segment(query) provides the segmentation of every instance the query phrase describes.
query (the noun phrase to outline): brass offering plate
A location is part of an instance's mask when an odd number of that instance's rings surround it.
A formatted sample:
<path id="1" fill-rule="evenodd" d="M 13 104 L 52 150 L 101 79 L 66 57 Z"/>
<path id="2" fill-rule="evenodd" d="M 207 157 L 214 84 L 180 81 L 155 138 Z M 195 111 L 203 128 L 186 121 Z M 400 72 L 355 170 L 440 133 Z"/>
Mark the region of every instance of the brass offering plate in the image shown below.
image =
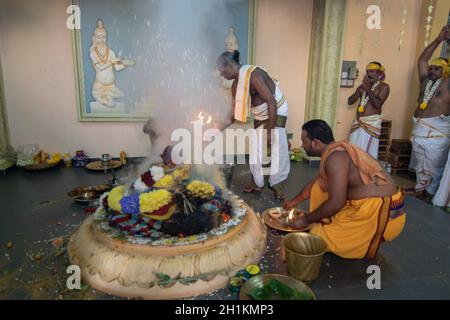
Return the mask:
<path id="1" fill-rule="evenodd" d="M 51 163 L 48 163 L 46 160 L 44 163 L 38 164 L 33 164 L 25 166 L 23 168 L 28 171 L 36 171 L 43 170 L 57 166 L 60 163 L 61 159 L 60 161 Z"/>
<path id="2" fill-rule="evenodd" d="M 103 193 L 112 190 L 112 185 L 108 185 L 103 185 L 90 186 L 82 187 L 78 187 L 72 190 L 67 193 L 69 197 L 73 198 L 75 201 L 84 203 L 89 202 L 90 202 L 99 198 Z"/>
<path id="3" fill-rule="evenodd" d="M 280 219 L 282 220 L 285 219 L 285 215 L 281 215 L 281 217 L 277 219 L 271 216 L 271 213 L 276 215 L 285 212 L 284 208 L 280 207 L 273 207 L 275 208 L 271 208 L 264 211 L 261 216 L 265 224 L 270 228 L 286 232 L 298 232 L 310 230 L 312 228 L 308 227 L 303 229 L 299 229 L 285 225 L 283 223 Z M 297 209 L 296 209 L 295 213 L 297 214 L 302 211 Z"/>
<path id="4" fill-rule="evenodd" d="M 116 160 L 111 160 L 110 163 L 110 165 L 105 167 L 103 166 L 102 161 L 97 161 L 91 162 L 86 165 L 86 168 L 90 170 L 100 171 L 119 168 L 120 166 L 121 168 L 122 164 L 120 161 Z"/>
<path id="5" fill-rule="evenodd" d="M 247 281 L 244 284 L 241 288 L 239 296 L 239 300 L 254 300 L 249 296 L 249 292 L 255 288 L 261 288 L 268 283 L 271 279 L 275 279 L 279 281 L 293 289 L 295 289 L 302 293 L 307 293 L 313 297 L 313 300 L 317 300 L 317 298 L 313 291 L 306 284 L 301 281 L 294 278 L 286 275 L 276 274 L 261 274 L 251 278 Z M 272 300 L 276 300 L 276 296 L 270 299 Z"/>

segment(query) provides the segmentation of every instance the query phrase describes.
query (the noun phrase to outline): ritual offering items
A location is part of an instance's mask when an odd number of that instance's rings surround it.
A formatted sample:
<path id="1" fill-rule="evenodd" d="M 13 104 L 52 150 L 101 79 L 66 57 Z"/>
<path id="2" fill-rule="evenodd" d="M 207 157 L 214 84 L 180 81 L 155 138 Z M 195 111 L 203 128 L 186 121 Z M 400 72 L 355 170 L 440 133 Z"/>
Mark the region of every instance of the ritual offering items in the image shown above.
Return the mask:
<path id="1" fill-rule="evenodd" d="M 98 185 L 94 186 L 90 186 L 78 187 L 68 192 L 67 195 L 71 198 L 78 202 L 85 203 L 87 203 L 97 199 L 105 192 L 109 191 L 113 188 L 112 187 L 111 185 Z"/>
<path id="2" fill-rule="evenodd" d="M 301 148 L 295 148 L 290 151 L 291 156 L 291 160 L 298 162 L 302 161 L 304 152 L 305 151 Z"/>
<path id="3" fill-rule="evenodd" d="M 257 300 L 316 300 L 315 294 L 313 292 L 306 284 L 291 277 L 277 274 L 263 274 L 252 278 L 243 285 L 240 292 L 240 300 L 246 300 L 250 299 Z"/>
<path id="4" fill-rule="evenodd" d="M 235 277 L 237 276 L 233 277 L 230 280 L 229 288 L 230 292 L 235 293 L 239 293 L 243 284 L 244 284 L 244 279 L 241 277 Z"/>
<path id="5" fill-rule="evenodd" d="M 78 150 L 77 152 L 76 150 L 76 155 L 72 158 L 74 166 L 77 167 L 85 167 L 88 162 L 88 158 L 84 151 L 82 150 Z"/>
<path id="6" fill-rule="evenodd" d="M 62 159 L 61 155 L 59 153 L 55 153 L 50 156 L 49 154 L 42 150 L 41 150 L 34 156 L 33 160 L 33 164 L 28 165 L 24 166 L 24 169 L 27 170 L 32 171 L 41 170 L 53 167 L 59 164 Z"/>
<path id="7" fill-rule="evenodd" d="M 109 168 L 111 165 L 111 158 L 109 154 L 102 154 L 102 166 L 105 168 Z"/>
<path id="8" fill-rule="evenodd" d="M 281 207 L 275 207 L 264 211 L 261 216 L 265 224 L 271 228 L 281 231 L 288 232 L 296 232 L 308 230 L 311 228 L 309 227 L 303 229 L 299 229 L 295 228 L 292 224 L 298 217 L 306 213 L 302 211 L 297 209 L 286 210 Z"/>
<path id="9" fill-rule="evenodd" d="M 121 165 L 125 165 L 127 163 L 126 154 L 124 151 L 121 151 L 120 154 L 120 162 L 123 164 Z"/>
<path id="10" fill-rule="evenodd" d="M 242 285 L 251 278 L 259 274 L 260 272 L 260 268 L 258 265 L 252 264 L 253 265 L 248 265 L 245 269 L 241 270 L 238 271 L 235 275 L 235 276 L 230 279 L 229 290 L 234 293 L 238 293 L 240 290 Z"/>
<path id="11" fill-rule="evenodd" d="M 183 298 L 200 295 L 233 284 L 229 281 L 241 269 L 247 278 L 260 273 L 259 267 L 255 265 L 260 259 L 265 249 L 266 237 L 264 225 L 258 216 L 238 197 L 230 192 L 219 187 L 222 183 L 214 183 L 190 166 L 183 165 L 173 166 L 154 164 L 129 186 L 118 186 L 103 194 L 99 200 L 99 205 L 95 213 L 87 219 L 73 235 L 68 246 L 69 255 L 71 263 L 81 266 L 84 280 L 95 288 L 108 293 L 131 298 L 136 297 L 151 299 Z M 233 286 L 240 285 L 236 279 Z"/>
<path id="12" fill-rule="evenodd" d="M 67 167 L 71 167 L 72 165 L 72 158 L 70 154 L 71 153 L 66 152 L 64 155 L 64 165 Z"/>
<path id="13" fill-rule="evenodd" d="M 90 170 L 97 171 L 105 171 L 118 168 L 122 166 L 121 162 L 117 160 L 106 160 L 106 161 L 102 159 L 102 160 L 95 161 L 88 163 L 85 167 Z"/>

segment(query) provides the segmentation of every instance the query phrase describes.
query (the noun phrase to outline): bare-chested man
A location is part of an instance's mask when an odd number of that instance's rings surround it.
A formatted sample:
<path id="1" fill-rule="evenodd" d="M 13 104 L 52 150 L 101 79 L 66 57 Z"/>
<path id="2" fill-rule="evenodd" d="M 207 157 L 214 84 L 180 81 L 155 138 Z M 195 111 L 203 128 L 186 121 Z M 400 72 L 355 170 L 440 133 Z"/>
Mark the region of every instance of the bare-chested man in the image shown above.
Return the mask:
<path id="1" fill-rule="evenodd" d="M 235 120 L 246 122 L 251 110 L 254 118 L 254 127 L 268 130 L 267 145 L 273 151 L 271 155 L 269 185 L 274 191 L 277 200 L 283 200 L 282 184 L 287 179 L 290 169 L 290 161 L 285 126 L 288 114 L 288 104 L 277 83 L 262 69 L 256 66 L 240 64 L 238 51 L 221 53 L 217 61 L 217 67 L 223 77 L 228 80 L 234 80 L 232 87 L 233 109 L 231 123 Z M 250 167 L 253 177 L 252 183 L 244 188 L 244 192 L 251 192 L 260 191 L 265 185 L 262 159 L 262 142 L 258 134 L 258 141 L 252 144 L 252 149 L 250 155 Z"/>
<path id="2" fill-rule="evenodd" d="M 450 38 L 450 28 L 447 24 L 442 30 L 437 38 L 428 46 L 425 49 L 419 58 L 418 64 L 420 84 L 420 94 L 418 100 L 418 105 L 413 118 L 412 147 L 412 162 L 410 166 L 415 168 L 417 181 L 415 187 L 407 190 L 407 192 L 420 197 L 428 195 L 434 195 L 439 185 L 445 166 L 448 154 L 450 143 L 450 82 L 448 78 L 449 72 L 448 60 L 443 58 L 437 58 L 428 63 L 434 52 L 440 44 Z"/>
<path id="3" fill-rule="evenodd" d="M 349 141 L 368 153 L 378 160 L 379 139 L 381 134 L 382 116 L 382 107 L 388 97 L 390 92 L 390 88 L 388 84 L 384 82 L 385 76 L 385 68 L 378 62 L 370 62 L 366 68 L 366 74 L 361 85 L 357 89 L 353 95 L 348 98 L 348 104 L 353 105 L 359 98 L 360 102 L 357 109 L 356 120 L 352 126 Z"/>
<path id="4" fill-rule="evenodd" d="M 384 171 L 376 160 L 365 152 L 346 141 L 334 142 L 332 130 L 324 120 L 311 120 L 303 125 L 301 137 L 304 149 L 308 155 L 321 157 L 320 170 L 320 175 L 306 186 L 298 195 L 284 205 L 285 209 L 290 209 L 306 199 L 310 199 L 310 213 L 296 219 L 292 224 L 301 230 L 311 225 L 311 233 L 321 236 L 327 244 L 329 251 L 345 258 L 375 258 L 382 240 L 390 241 L 397 237 L 403 229 L 406 219 L 403 193 L 399 192 L 391 176 Z"/>

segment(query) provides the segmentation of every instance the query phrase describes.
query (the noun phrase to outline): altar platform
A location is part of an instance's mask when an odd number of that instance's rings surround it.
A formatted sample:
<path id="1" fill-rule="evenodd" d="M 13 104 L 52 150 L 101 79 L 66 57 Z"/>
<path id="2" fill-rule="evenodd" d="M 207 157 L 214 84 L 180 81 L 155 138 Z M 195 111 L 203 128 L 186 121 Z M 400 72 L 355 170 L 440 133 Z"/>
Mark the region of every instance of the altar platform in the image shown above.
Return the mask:
<path id="1" fill-rule="evenodd" d="M 55 246 L 55 239 L 69 236 L 91 212 L 84 205 L 70 201 L 62 201 L 40 208 L 41 201 L 66 198 L 66 192 L 78 186 L 105 183 L 112 175 L 101 172 L 93 172 L 83 168 L 66 168 L 61 165 L 55 168 L 38 172 L 28 172 L 16 167 L 7 170 L 6 175 L 0 178 L 1 209 L 0 214 L 0 299 L 121 299 L 97 291 L 85 285 L 79 290 L 67 290 L 66 285 L 68 259 L 63 247 Z M 412 197 L 406 197 L 407 222 L 404 231 L 394 242 L 383 243 L 376 261 L 342 259 L 332 254 L 325 254 L 319 278 L 309 285 L 320 299 L 448 299 L 450 295 L 450 214 Z M 230 189 L 241 197 L 256 211 L 261 212 L 267 208 L 281 205 L 275 201 L 271 191 L 267 188 L 259 195 L 250 195 L 240 192 L 251 177 L 247 166 L 239 165 L 235 169 Z M 286 265 L 280 257 L 282 232 L 268 230 L 267 248 L 260 264 L 263 272 L 287 274 Z M 318 165 L 292 162 L 291 171 L 286 188 L 287 198 L 294 196 L 306 182 L 318 173 Z M 368 290 L 366 283 L 368 278 L 367 267 L 374 264 L 381 268 L 381 290 Z M 239 298 L 226 288 L 195 298 L 200 299 L 219 299 L 234 300 Z M 130 164 L 116 171 L 120 174 L 131 169 Z M 404 178 L 396 178 L 399 184 L 412 183 Z M 301 208 L 307 209 L 306 202 Z M 7 248 L 10 241 L 12 248 Z"/>

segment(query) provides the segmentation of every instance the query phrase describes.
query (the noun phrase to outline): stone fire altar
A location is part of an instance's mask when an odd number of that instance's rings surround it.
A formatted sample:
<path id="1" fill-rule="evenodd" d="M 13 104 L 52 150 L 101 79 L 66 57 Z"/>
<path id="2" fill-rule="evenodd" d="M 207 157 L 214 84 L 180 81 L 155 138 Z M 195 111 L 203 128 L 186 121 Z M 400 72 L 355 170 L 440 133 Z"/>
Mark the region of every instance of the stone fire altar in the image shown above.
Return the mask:
<path id="1" fill-rule="evenodd" d="M 260 217 L 239 197 L 201 177 L 193 177 L 190 166 L 183 166 L 172 168 L 153 166 L 128 188 L 119 186 L 101 196 L 98 210 L 83 222 L 79 229 L 72 235 L 68 247 L 70 263 L 81 267 L 83 280 L 98 290 L 111 294 L 128 298 L 165 299 L 185 298 L 201 295 L 227 286 L 230 278 L 250 264 L 259 263 L 266 246 L 266 229 Z"/>

